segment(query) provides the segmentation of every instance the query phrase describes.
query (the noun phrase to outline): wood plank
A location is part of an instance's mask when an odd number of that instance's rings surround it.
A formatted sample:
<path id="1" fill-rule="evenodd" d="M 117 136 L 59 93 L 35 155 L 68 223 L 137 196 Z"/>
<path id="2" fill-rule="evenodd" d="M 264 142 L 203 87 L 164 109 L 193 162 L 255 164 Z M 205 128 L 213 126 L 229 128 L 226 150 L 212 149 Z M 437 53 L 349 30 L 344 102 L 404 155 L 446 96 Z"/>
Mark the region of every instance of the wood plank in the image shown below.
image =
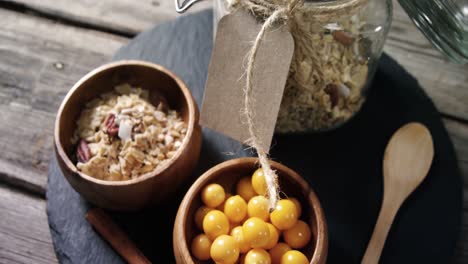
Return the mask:
<path id="1" fill-rule="evenodd" d="M 0 263 L 57 263 L 57 259 L 53 247 L 46 214 L 46 205 L 45 200 L 9 189 L 4 185 L 0 185 Z"/>
<path id="2" fill-rule="evenodd" d="M 394 21 L 386 44 L 385 50 L 417 78 L 426 91 L 433 99 L 439 110 L 446 115 L 468 120 L 468 70 L 468 65 L 463 66 L 450 63 L 440 52 L 435 49 L 413 24 L 396 0 L 394 0 Z M 63 18 L 101 26 L 114 30 L 133 34 L 149 28 L 153 25 L 178 16 L 174 9 L 173 0 L 151 0 L 143 1 L 121 0 L 104 0 L 99 2 L 83 0 L 78 1 L 30 0 L 0 0 L 0 2 L 7 2 L 20 4 L 45 13 Z M 195 5 L 189 12 L 193 12 L 203 8 L 211 7 L 212 1 L 205 0 Z"/>
<path id="3" fill-rule="evenodd" d="M 444 114 L 467 120 L 468 120 L 468 65 L 459 65 L 449 62 L 439 51 L 435 49 L 418 29 L 414 25 L 398 3 L 394 2 L 394 20 L 384 50 L 394 58 L 409 72 L 416 77 L 421 85 L 432 99 L 440 111 Z"/>
<path id="4" fill-rule="evenodd" d="M 0 155 L 0 173 L 11 182 L 24 186 L 34 191 L 44 192 L 46 168 L 52 147 L 52 128 L 55 114 L 61 99 L 75 81 L 92 68 L 104 62 L 127 40 L 107 34 L 60 25 L 44 19 L 40 19 L 0 9 L 0 14 L 5 22 L 0 25 L 0 36 L 3 40 L 0 46 L 0 52 L 2 59 L 0 66 L 0 108 L 5 114 L 0 117 L 0 122 L 4 124 L 0 130 L 5 136 L 0 138 L 0 147 L 5 150 Z M 461 156 L 468 157 L 464 152 Z M 463 175 L 468 175 L 466 169 Z M 450 101 L 446 98 L 442 102 Z M 465 101 L 461 95 L 460 100 Z"/>
<path id="5" fill-rule="evenodd" d="M 3 59 L 0 63 L 0 108 L 5 114 L 0 117 L 0 123 L 5 124 L 0 130 L 5 136 L 0 138 L 0 147 L 5 150 L 0 156 L 0 174 L 16 184 L 24 186 L 32 190 L 43 192 L 45 185 L 45 177 L 48 158 L 52 145 L 51 135 L 55 112 L 62 98 L 72 84 L 88 71 L 107 60 L 127 39 L 99 32 L 60 25 L 50 21 L 0 9 L 3 22 L 0 26 L 0 36 L 2 40 L 0 47 L 0 55 Z M 431 94 L 439 108 L 450 107 L 457 113 L 466 113 L 468 89 L 460 89 L 467 77 L 460 72 L 462 68 L 453 69 L 451 64 L 446 63 L 444 68 L 435 68 L 444 70 L 443 74 L 458 76 L 453 82 L 459 87 L 453 94 L 444 92 Z M 394 48 L 390 39 L 387 47 L 404 66 L 415 69 L 414 60 L 405 56 L 419 56 L 399 48 Z M 424 73 L 424 65 L 436 63 L 420 62 L 418 78 L 422 83 L 426 82 L 430 85 L 436 85 Z M 437 51 L 432 50 L 431 56 L 419 57 L 425 60 L 441 58 Z M 413 39 L 420 42 L 426 39 L 415 30 Z M 395 21 L 404 20 L 404 15 L 396 10 Z M 410 28 L 412 22 L 406 21 L 407 25 L 401 27 Z M 438 82 L 450 83 L 445 77 Z M 433 88 L 428 91 L 436 91 L 438 87 Z M 447 84 L 440 87 L 451 87 Z"/>
<path id="6" fill-rule="evenodd" d="M 0 89 L 0 130 L 0 150 L 0 180 L 23 186 L 35 192 L 43 193 L 46 183 L 46 171 L 52 147 L 52 128 L 56 111 L 61 100 L 73 83 L 89 70 L 106 61 L 127 39 L 90 30 L 69 27 L 44 19 L 40 19 L 0 9 L 2 20 L 0 27 Z M 400 35 L 395 21 L 386 50 L 421 81 L 442 112 L 466 119 L 467 107 L 466 68 L 447 63 L 438 52 L 431 47 L 415 27 L 411 34 L 407 32 L 410 23 L 407 19 L 407 26 L 402 22 L 400 27 L 404 28 L 404 34 Z M 466 263 L 468 256 L 468 125 L 445 118 L 445 123 L 453 139 L 458 155 L 460 167 L 465 181 L 465 198 L 464 225 L 458 250 L 458 263 Z M 13 259 L 19 262 L 31 262 L 31 259 L 26 259 L 27 253 L 11 250 L 4 254 L 3 242 L 0 248 L 1 263 L 6 262 L 6 256 L 19 255 Z M 3 221 L 6 207 L 2 207 L 0 226 Z M 34 245 L 38 243 L 19 237 L 17 241 L 24 240 Z M 23 200 L 23 204 L 29 209 L 31 201 Z M 36 254 L 48 254 L 46 249 L 42 248 Z M 7 199 L 0 194 L 0 202 Z M 27 251 L 30 246 L 20 245 Z M 24 225 L 33 222 L 28 218 Z M 47 225 L 42 229 L 47 231 Z M 437 78 L 431 77 L 440 74 Z"/>
<path id="7" fill-rule="evenodd" d="M 0 24 L 0 72 L 0 124 L 0 150 L 0 175 L 14 184 L 20 185 L 37 192 L 44 192 L 45 188 L 48 162 L 52 147 L 52 133 L 55 114 L 64 95 L 77 80 L 90 70 L 108 60 L 116 50 L 126 43 L 127 39 L 94 31 L 64 26 L 51 21 L 0 9 L 0 16 L 3 20 Z"/>
<path id="8" fill-rule="evenodd" d="M 65 1 L 47 0 L 1 0 L 0 3 L 13 3 L 23 5 L 31 9 L 47 14 L 59 17 L 66 20 L 77 21 L 94 26 L 102 27 L 128 34 L 135 34 L 162 22 L 173 19 L 180 15 L 175 10 L 174 0 L 146 0 L 142 1 L 126 0 L 102 0 L 98 1 L 82 0 L 78 1 L 72 0 Z M 203 9 L 211 7 L 213 1 L 204 0 L 190 7 L 187 13 L 199 11 Z"/>

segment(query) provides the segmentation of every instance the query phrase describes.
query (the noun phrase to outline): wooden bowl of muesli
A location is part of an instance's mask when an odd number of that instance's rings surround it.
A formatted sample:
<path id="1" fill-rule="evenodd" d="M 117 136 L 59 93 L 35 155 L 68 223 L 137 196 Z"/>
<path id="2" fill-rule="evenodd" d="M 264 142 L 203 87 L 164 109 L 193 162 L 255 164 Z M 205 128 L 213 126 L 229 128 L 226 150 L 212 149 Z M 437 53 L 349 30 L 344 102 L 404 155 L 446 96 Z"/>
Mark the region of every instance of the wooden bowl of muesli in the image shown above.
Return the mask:
<path id="1" fill-rule="evenodd" d="M 108 209 L 122 211 L 135 211 L 152 204 L 164 202 L 189 178 L 198 161 L 201 147 L 201 128 L 199 124 L 199 111 L 191 93 L 182 80 L 173 73 L 161 66 L 141 61 L 128 60 L 106 64 L 92 71 L 78 81 L 68 93 L 60 106 L 56 119 L 54 133 L 55 153 L 61 170 L 71 186 L 87 200 L 96 205 Z"/>

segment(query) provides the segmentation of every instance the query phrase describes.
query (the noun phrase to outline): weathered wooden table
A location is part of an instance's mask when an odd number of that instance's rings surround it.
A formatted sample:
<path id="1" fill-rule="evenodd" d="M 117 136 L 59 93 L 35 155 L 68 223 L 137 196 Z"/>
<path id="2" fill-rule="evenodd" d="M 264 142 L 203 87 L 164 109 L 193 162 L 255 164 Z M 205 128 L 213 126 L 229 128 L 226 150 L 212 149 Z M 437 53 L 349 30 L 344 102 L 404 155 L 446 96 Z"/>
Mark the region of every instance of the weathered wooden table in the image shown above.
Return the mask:
<path id="1" fill-rule="evenodd" d="M 48 162 L 52 149 L 52 133 L 55 114 L 63 97 L 71 86 L 82 76 L 95 67 L 108 61 L 115 51 L 137 33 L 159 23 L 176 17 L 172 0 L 102 0 L 98 1 L 82 0 L 0 0 L 0 133 L 0 263 L 52 263 L 57 262 L 50 236 L 45 209 L 45 195 Z M 454 143 L 458 155 L 459 165 L 465 182 L 464 191 L 465 195 L 462 231 L 456 252 L 455 263 L 468 263 L 468 156 L 468 67 L 450 63 L 432 47 L 395 2 L 394 22 L 384 51 L 392 56 L 416 77 L 437 106 Z M 205 1 L 191 8 L 191 12 L 209 7 L 212 1 Z"/>

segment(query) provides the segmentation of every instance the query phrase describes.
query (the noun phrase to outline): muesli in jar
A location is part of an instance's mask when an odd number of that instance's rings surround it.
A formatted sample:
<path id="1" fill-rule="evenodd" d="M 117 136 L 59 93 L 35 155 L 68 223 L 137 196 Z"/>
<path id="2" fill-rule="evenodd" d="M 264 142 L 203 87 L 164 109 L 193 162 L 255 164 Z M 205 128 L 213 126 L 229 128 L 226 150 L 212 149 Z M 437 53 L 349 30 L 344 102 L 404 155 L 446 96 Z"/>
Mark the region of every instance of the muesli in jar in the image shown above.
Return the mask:
<path id="1" fill-rule="evenodd" d="M 241 9 L 245 10 L 256 17 L 261 24 L 276 11 L 281 8 L 287 8 L 292 1 L 297 4 L 282 23 L 286 23 L 294 40 L 294 52 L 277 120 L 275 131 L 281 133 L 290 133 L 316 131 L 325 131 L 339 126 L 349 120 L 353 115 L 359 111 L 366 97 L 366 91 L 375 72 L 391 22 L 392 14 L 392 2 L 388 0 L 380 1 L 358 0 L 300 0 L 296 1 L 284 0 L 215 0 L 215 25 L 225 14 Z"/>

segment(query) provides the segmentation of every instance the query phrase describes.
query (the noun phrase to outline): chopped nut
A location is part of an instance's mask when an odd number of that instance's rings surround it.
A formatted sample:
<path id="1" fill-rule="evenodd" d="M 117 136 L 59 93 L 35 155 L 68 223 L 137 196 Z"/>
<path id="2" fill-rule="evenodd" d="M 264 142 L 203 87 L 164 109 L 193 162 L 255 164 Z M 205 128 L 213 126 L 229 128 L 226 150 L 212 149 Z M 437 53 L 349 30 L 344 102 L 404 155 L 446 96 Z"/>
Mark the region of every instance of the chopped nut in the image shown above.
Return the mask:
<path id="1" fill-rule="evenodd" d="M 152 164 L 146 163 L 140 170 L 139 168 L 139 173 L 142 174 L 150 172 L 154 169 L 154 166 Z"/>
<path id="2" fill-rule="evenodd" d="M 174 125 L 174 129 L 177 130 L 182 130 L 182 127 L 183 129 L 185 123 L 183 122 L 176 122 Z"/>
<path id="3" fill-rule="evenodd" d="M 154 113 L 154 117 L 155 117 L 157 121 L 165 121 L 166 115 L 165 116 L 164 112 L 162 112 L 158 110 L 159 111 L 155 111 Z"/>
<path id="4" fill-rule="evenodd" d="M 171 144 L 174 140 L 174 138 L 172 136 L 168 135 L 165 136 L 164 144 L 167 145 Z"/>
<path id="5" fill-rule="evenodd" d="M 172 130 L 171 132 L 170 130 L 170 135 L 175 138 L 180 138 L 181 136 L 181 135 L 178 131 L 174 130 Z"/>
<path id="6" fill-rule="evenodd" d="M 165 140 L 165 136 L 163 134 L 159 134 L 157 137 L 158 142 L 161 142 Z"/>
<path id="7" fill-rule="evenodd" d="M 339 89 L 337 85 L 333 84 L 330 84 L 325 88 L 325 92 L 330 96 L 330 100 L 331 102 L 332 108 L 336 106 L 338 104 L 339 98 Z"/>
<path id="8" fill-rule="evenodd" d="M 350 46 L 354 41 L 354 37 L 348 32 L 341 30 L 336 30 L 338 31 L 333 31 L 333 33 L 332 34 L 335 40 L 346 46 Z"/>
<path id="9" fill-rule="evenodd" d="M 141 123 L 137 125 L 133 128 L 133 131 L 137 133 L 141 133 L 142 132 L 144 127 L 143 126 Z"/>
<path id="10" fill-rule="evenodd" d="M 129 84 L 125 83 L 126 84 L 122 84 L 115 87 L 115 91 L 120 94 L 122 95 L 129 94 L 131 92 L 132 88 Z"/>
<path id="11" fill-rule="evenodd" d="M 116 136 L 119 130 L 119 126 L 115 123 L 115 115 L 111 113 L 112 114 L 107 115 L 106 119 L 104 120 L 104 124 L 105 132 L 111 136 Z"/>
<path id="12" fill-rule="evenodd" d="M 157 156 L 157 159 L 160 160 L 160 161 L 165 159 L 165 155 L 161 153 L 160 152 Z"/>
<path id="13" fill-rule="evenodd" d="M 166 112 L 169 110 L 168 104 L 166 100 L 163 98 L 165 97 L 159 96 L 159 103 L 157 103 L 157 108 L 159 111 Z"/>
<path id="14" fill-rule="evenodd" d="M 149 125 L 149 124 L 153 123 L 155 118 L 152 116 L 143 116 L 143 121 L 145 125 Z"/>
<path id="15" fill-rule="evenodd" d="M 168 152 L 166 156 L 168 157 L 166 158 L 172 158 L 175 154 L 177 152 L 173 151 L 169 151 L 171 152 Z"/>
<path id="16" fill-rule="evenodd" d="M 90 160 L 91 156 L 91 152 L 89 147 L 86 141 L 82 139 L 81 139 L 78 145 L 77 152 L 77 158 L 79 162 L 84 163 L 85 163 Z"/>

